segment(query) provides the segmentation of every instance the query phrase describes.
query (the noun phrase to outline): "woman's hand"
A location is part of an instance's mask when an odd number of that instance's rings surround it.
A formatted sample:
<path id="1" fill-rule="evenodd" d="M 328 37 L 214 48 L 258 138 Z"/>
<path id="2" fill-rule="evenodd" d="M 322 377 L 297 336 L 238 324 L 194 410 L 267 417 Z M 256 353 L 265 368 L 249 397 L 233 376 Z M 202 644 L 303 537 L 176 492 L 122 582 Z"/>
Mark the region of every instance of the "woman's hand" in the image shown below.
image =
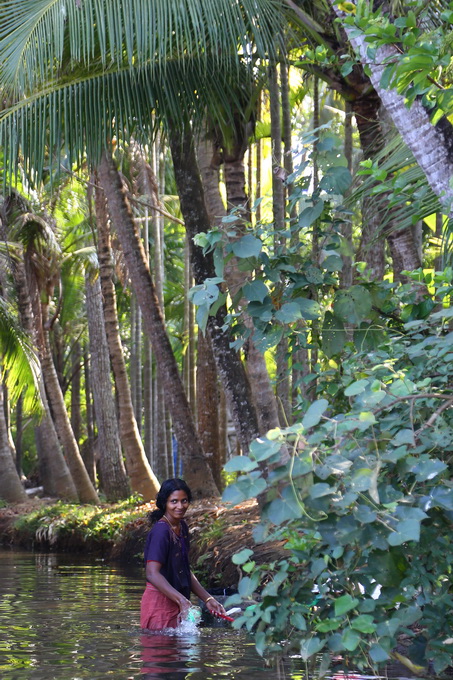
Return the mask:
<path id="1" fill-rule="evenodd" d="M 181 594 L 177 601 L 177 603 L 180 609 L 180 612 L 178 618 L 180 622 L 186 618 L 190 607 L 191 607 L 191 602 L 186 598 L 182 595 Z"/>
<path id="2" fill-rule="evenodd" d="M 205 603 L 207 608 L 210 613 L 214 615 L 218 614 L 222 614 L 225 615 L 225 610 L 223 606 L 223 605 L 213 598 L 210 597 Z"/>

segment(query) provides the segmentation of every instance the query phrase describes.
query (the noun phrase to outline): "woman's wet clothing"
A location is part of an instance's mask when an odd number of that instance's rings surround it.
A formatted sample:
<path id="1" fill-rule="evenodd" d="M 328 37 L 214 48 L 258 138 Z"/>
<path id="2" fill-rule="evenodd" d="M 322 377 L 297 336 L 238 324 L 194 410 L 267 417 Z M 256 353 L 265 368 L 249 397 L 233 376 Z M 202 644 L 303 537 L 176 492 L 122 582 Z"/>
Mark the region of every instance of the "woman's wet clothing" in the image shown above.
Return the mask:
<path id="1" fill-rule="evenodd" d="M 191 591 L 191 575 L 188 556 L 190 544 L 188 525 L 183 519 L 180 523 L 180 536 L 175 532 L 168 522 L 160 520 L 153 527 L 149 533 L 146 541 L 144 553 L 145 564 L 153 560 L 161 564 L 160 574 L 168 581 L 173 588 L 189 600 Z M 154 630 L 166 627 L 176 627 L 180 607 L 148 582 L 141 604 L 141 627 Z"/>

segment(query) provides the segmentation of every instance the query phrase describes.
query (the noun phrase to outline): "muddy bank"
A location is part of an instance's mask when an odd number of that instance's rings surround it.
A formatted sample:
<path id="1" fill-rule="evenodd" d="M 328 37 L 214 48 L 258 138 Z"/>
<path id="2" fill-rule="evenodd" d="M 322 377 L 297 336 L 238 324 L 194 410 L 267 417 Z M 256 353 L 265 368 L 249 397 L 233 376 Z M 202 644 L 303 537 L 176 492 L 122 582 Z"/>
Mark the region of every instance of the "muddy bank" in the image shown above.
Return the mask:
<path id="1" fill-rule="evenodd" d="M 107 504 L 92 508 L 76 506 L 56 505 L 53 499 L 34 499 L 26 503 L 0 508 L 0 543 L 4 546 L 19 547 L 35 551 L 78 552 L 101 555 L 105 559 L 141 563 L 144 544 L 149 527 L 146 514 L 155 508 L 154 503 L 138 504 L 126 508 Z M 259 513 L 256 501 L 248 501 L 233 507 L 222 504 L 218 498 L 192 502 L 186 517 L 191 530 L 191 563 L 194 570 L 208 587 L 236 587 L 241 572 L 231 560 L 232 555 L 246 547 L 254 549 L 256 564 L 262 564 L 279 557 L 284 551 L 281 543 L 254 545 L 252 532 L 259 519 Z"/>

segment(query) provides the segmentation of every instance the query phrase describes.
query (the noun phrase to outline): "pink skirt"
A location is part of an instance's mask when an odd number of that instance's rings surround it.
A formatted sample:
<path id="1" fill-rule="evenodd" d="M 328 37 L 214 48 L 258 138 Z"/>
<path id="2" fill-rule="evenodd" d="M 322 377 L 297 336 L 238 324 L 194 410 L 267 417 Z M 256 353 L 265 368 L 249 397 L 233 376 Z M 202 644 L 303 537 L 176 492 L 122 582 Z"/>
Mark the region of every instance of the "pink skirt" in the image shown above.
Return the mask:
<path id="1" fill-rule="evenodd" d="M 171 600 L 152 585 L 148 583 L 141 600 L 140 624 L 142 629 L 154 630 L 158 630 L 166 628 L 176 628 L 178 624 L 178 618 L 180 611 L 178 605 Z"/>

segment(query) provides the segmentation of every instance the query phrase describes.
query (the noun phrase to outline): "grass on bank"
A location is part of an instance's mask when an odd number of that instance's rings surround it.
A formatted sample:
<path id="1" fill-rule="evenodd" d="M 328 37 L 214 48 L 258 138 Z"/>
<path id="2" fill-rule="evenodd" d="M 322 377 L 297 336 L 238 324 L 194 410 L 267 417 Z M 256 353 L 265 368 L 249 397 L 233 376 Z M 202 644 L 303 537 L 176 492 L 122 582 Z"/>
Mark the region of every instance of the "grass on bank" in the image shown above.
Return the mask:
<path id="1" fill-rule="evenodd" d="M 59 501 L 50 505 L 45 505 L 20 517 L 15 521 L 12 529 L 14 536 L 15 542 L 28 546 L 37 544 L 52 547 L 58 544 L 59 549 L 73 549 L 78 550 L 86 546 L 91 550 L 109 548 L 122 540 L 123 535 L 146 523 L 146 516 L 152 505 L 144 503 L 140 496 L 134 495 L 125 500 L 114 504 L 103 504 L 99 506 L 71 504 Z"/>

